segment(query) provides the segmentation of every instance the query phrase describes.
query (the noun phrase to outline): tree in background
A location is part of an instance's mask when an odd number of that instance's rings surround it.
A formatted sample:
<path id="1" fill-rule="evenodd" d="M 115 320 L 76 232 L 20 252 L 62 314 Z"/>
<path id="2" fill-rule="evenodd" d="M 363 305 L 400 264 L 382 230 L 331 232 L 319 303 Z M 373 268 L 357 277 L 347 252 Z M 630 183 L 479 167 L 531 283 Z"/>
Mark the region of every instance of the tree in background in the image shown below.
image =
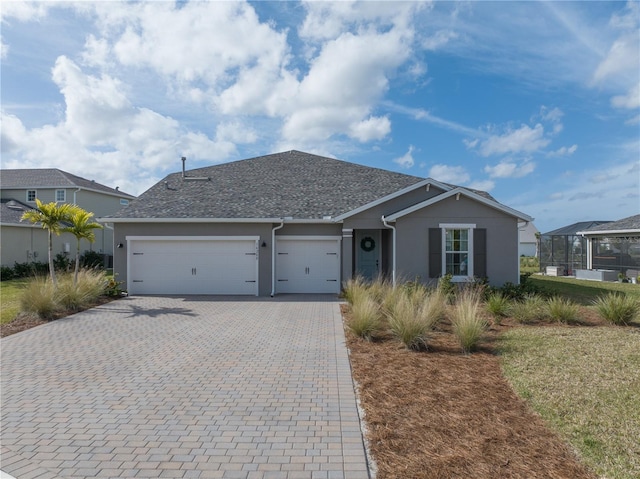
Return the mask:
<path id="1" fill-rule="evenodd" d="M 74 206 L 67 204 L 63 204 L 59 205 L 54 202 L 45 204 L 36 198 L 36 204 L 37 208 L 23 213 L 21 221 L 25 220 L 34 224 L 40 223 L 43 229 L 48 229 L 48 252 L 49 268 L 50 274 L 54 287 L 57 287 L 57 282 L 53 260 L 53 243 L 52 245 L 53 234 L 60 235 L 63 223 L 69 222 Z"/>
<path id="2" fill-rule="evenodd" d="M 91 243 L 95 241 L 94 229 L 100 229 L 104 227 L 92 220 L 94 214 L 83 209 L 77 206 L 72 206 L 68 220 L 69 226 L 63 228 L 62 231 L 70 233 L 76 237 L 77 241 L 77 248 L 75 262 L 74 285 L 77 285 L 80 259 L 80 252 L 81 240 L 85 239 Z"/>

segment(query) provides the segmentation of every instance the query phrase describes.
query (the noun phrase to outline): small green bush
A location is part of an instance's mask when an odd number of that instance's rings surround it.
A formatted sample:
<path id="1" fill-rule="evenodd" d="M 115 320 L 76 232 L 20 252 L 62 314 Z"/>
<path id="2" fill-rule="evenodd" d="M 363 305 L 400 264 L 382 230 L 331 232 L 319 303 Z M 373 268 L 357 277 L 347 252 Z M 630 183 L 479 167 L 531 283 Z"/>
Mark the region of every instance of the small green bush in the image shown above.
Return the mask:
<path id="1" fill-rule="evenodd" d="M 617 325 L 626 325 L 638 318 L 640 315 L 640 303 L 632 297 L 621 294 L 613 293 L 609 293 L 608 295 L 597 298 L 594 302 L 594 307 L 601 317 L 611 323 Z"/>
<path id="2" fill-rule="evenodd" d="M 500 324 L 501 320 L 508 315 L 509 310 L 510 302 L 509 298 L 505 296 L 501 291 L 495 291 L 490 293 L 487 299 L 486 304 L 486 308 L 488 312 L 492 315 L 496 324 Z"/>
<path id="3" fill-rule="evenodd" d="M 547 300 L 547 310 L 549 318 L 556 322 L 567 323 L 573 323 L 577 321 L 579 317 L 579 307 L 569 299 L 558 297 L 553 297 Z"/>
<path id="4" fill-rule="evenodd" d="M 104 266 L 104 255 L 100 253 L 93 251 L 86 250 L 80 257 L 80 266 L 88 269 L 95 268 L 102 269 Z"/>
<path id="5" fill-rule="evenodd" d="M 381 315 L 378 303 L 371 296 L 363 296 L 351 305 L 351 316 L 347 324 L 347 326 L 351 332 L 360 337 L 367 340 L 371 340 L 381 330 Z"/>
<path id="6" fill-rule="evenodd" d="M 476 348 L 478 343 L 482 338 L 488 326 L 483 314 L 480 290 L 471 288 L 467 288 L 457 295 L 456 302 L 453 308 L 452 322 L 453 332 L 459 342 L 463 352 L 467 354 Z"/>
<path id="7" fill-rule="evenodd" d="M 56 299 L 56 292 L 52 282 L 47 277 L 37 277 L 27 282 L 25 288 L 20 297 L 20 307 L 23 312 L 32 313 L 43 319 L 50 319 L 61 309 L 59 304 Z"/>
<path id="8" fill-rule="evenodd" d="M 453 283 L 452 278 L 453 278 L 451 274 L 447 274 L 439 278 L 437 288 L 442 292 L 449 302 L 453 300 L 455 293 L 456 289 L 456 285 Z"/>
<path id="9" fill-rule="evenodd" d="M 0 281 L 5 281 L 10 280 L 15 278 L 14 272 L 13 268 L 6 266 L 2 265 L 4 266 L 0 266 Z"/>

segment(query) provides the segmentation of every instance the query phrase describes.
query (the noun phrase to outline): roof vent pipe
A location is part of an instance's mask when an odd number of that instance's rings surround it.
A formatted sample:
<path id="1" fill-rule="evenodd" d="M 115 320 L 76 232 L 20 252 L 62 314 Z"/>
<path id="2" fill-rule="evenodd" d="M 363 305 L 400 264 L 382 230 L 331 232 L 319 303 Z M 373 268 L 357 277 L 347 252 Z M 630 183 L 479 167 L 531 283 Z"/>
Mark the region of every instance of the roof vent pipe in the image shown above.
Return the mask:
<path id="1" fill-rule="evenodd" d="M 181 159 L 182 163 L 182 178 L 185 178 L 185 173 L 186 157 L 183 156 Z"/>

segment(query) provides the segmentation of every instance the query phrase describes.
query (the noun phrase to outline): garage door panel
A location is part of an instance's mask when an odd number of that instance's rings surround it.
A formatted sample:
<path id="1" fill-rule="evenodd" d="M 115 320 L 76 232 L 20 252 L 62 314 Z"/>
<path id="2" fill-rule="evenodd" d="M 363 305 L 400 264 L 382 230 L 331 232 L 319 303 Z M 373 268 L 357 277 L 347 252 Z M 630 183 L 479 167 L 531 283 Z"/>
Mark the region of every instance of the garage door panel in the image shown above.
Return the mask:
<path id="1" fill-rule="evenodd" d="M 232 294 L 257 295 L 257 248 L 255 239 L 225 240 L 147 240 L 131 241 L 129 290 L 131 294 Z"/>
<path id="2" fill-rule="evenodd" d="M 277 281 L 276 288 L 277 292 L 284 293 L 339 293 L 340 287 L 340 270 L 339 241 L 332 239 L 285 239 L 279 238 L 277 242 L 276 273 Z"/>

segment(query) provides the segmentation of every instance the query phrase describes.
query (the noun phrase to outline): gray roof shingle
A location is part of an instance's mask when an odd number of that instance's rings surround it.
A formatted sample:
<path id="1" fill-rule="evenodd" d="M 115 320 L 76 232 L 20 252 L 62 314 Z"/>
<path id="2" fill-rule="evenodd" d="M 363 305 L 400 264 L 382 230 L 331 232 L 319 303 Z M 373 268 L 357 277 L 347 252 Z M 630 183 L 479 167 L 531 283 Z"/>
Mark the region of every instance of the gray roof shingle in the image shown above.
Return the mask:
<path id="1" fill-rule="evenodd" d="M 134 196 L 116 189 L 101 184 L 93 180 L 89 180 L 55 168 L 47 168 L 43 169 L 4 169 L 0 170 L 0 189 L 31 188 L 82 188 L 125 197 L 134 198 Z"/>
<path id="2" fill-rule="evenodd" d="M 591 227 L 583 231 L 591 233 L 592 232 L 599 232 L 627 230 L 635 230 L 640 232 L 640 214 L 624 218 L 623 219 Z"/>
<path id="3" fill-rule="evenodd" d="M 330 158 L 309 154 L 295 150 L 186 171 L 186 176 L 193 179 L 182 180 L 182 172 L 169 175 L 111 217 L 118 218 L 269 218 L 292 217 L 298 219 L 320 219 L 326 216 L 335 217 L 424 180 L 423 178 L 360 165 Z M 492 200 L 488 193 L 478 192 Z M 193 178 L 209 178 L 204 180 L 198 180 Z"/>
<path id="4" fill-rule="evenodd" d="M 23 213 L 30 210 L 34 209 L 34 208 L 14 199 L 0 199 L 0 223 L 7 225 L 16 224 L 26 224 L 20 221 Z"/>

